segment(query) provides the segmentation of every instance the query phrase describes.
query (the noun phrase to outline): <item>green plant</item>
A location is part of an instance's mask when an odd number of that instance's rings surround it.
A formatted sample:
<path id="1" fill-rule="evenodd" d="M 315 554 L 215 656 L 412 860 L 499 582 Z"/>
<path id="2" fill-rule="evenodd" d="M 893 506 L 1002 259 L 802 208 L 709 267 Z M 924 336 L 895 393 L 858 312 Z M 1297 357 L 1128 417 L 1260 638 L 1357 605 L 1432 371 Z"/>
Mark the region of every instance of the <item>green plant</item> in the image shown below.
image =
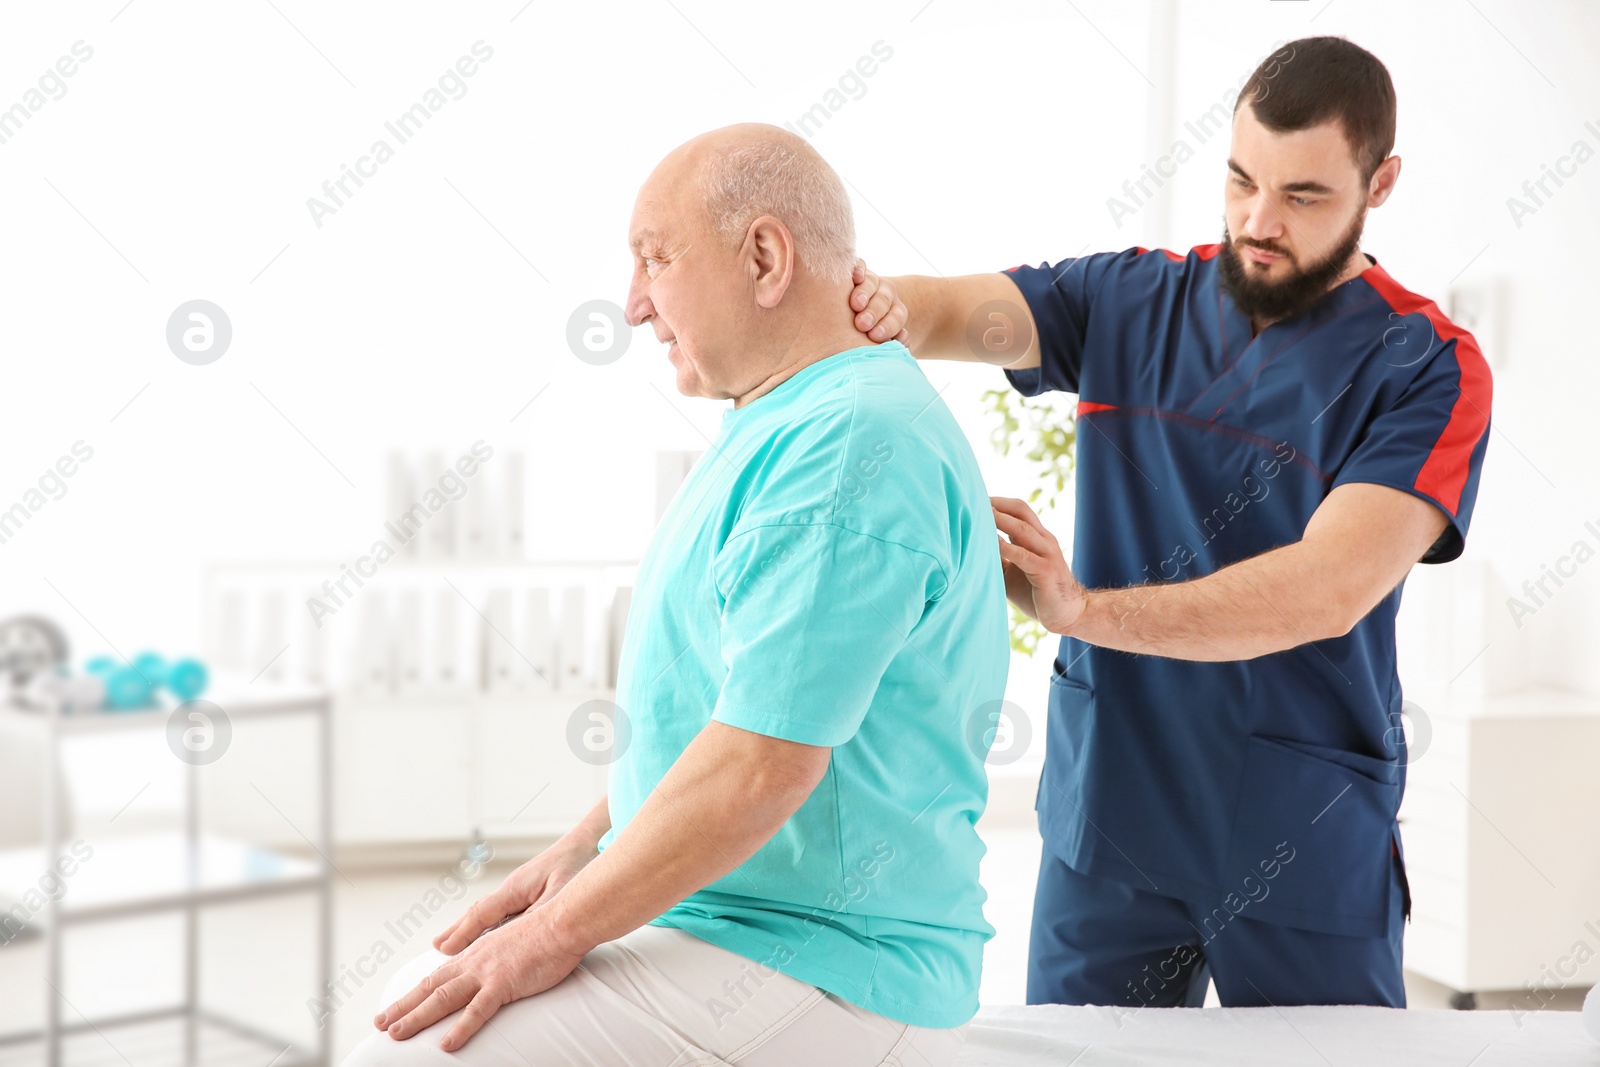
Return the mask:
<path id="1" fill-rule="evenodd" d="M 991 443 L 1000 455 L 1009 456 L 1015 448 L 1034 465 L 1039 482 L 1028 494 L 1027 501 L 1039 511 L 1053 509 L 1072 472 L 1075 461 L 1076 425 L 1075 415 L 1052 398 L 1061 394 L 1046 394 L 1047 398 L 1030 400 L 1009 389 L 986 390 L 982 395 L 987 413 L 997 420 L 990 433 Z M 1048 634 L 1044 627 L 1010 604 L 1010 644 L 1013 651 L 1032 657 Z"/>

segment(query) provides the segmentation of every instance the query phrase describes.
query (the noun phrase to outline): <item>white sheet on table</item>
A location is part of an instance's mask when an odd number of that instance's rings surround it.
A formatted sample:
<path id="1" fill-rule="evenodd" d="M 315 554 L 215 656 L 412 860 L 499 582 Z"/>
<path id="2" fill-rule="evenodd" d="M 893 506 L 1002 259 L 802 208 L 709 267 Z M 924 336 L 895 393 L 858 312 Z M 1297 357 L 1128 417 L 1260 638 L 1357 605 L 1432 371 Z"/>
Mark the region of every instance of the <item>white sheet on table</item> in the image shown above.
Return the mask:
<path id="1" fill-rule="evenodd" d="M 1578 1013 L 1546 1010 L 1519 1015 L 1509 1011 L 1406 1010 L 1364 1007 L 1229 1008 L 1116 1010 L 1109 1007 L 1043 1006 L 984 1006 L 973 1020 L 958 1067 L 1136 1067 L 1178 1064 L 1226 1067 L 1307 1065 L 1313 1067 L 1385 1067 L 1390 1064 L 1450 1067 L 1600 1066 L 1600 1045 L 1587 1036 Z"/>

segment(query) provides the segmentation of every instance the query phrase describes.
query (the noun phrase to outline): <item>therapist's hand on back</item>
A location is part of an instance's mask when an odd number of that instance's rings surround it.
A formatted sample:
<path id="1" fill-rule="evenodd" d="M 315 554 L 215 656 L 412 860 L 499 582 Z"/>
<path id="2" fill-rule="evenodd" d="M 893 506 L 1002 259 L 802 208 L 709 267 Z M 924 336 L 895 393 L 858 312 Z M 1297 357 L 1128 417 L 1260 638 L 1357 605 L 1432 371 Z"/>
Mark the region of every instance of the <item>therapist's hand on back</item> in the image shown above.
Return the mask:
<path id="1" fill-rule="evenodd" d="M 858 259 L 852 275 L 854 286 L 850 296 L 850 307 L 855 313 L 855 327 L 873 342 L 882 343 L 892 339 L 906 343 L 909 336 L 905 328 L 909 315 L 905 305 L 900 299 L 892 283 L 869 270 L 862 259 Z"/>
<path id="2" fill-rule="evenodd" d="M 1000 534 L 999 547 L 1007 596 L 1020 610 L 1043 625 L 1049 632 L 1065 635 L 1082 616 L 1087 604 L 1087 592 L 1071 572 L 1059 543 L 1026 502 L 1015 498 L 990 497 L 994 518 Z"/>

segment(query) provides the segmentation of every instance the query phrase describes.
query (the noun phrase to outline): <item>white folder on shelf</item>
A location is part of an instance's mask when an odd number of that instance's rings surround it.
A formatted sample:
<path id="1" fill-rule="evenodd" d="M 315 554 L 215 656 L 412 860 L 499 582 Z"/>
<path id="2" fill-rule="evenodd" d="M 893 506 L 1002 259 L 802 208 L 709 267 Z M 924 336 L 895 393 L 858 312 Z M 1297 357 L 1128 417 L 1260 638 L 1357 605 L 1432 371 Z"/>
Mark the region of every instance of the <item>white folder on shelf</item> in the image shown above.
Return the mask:
<path id="1" fill-rule="evenodd" d="M 453 506 L 447 505 L 430 515 L 424 528 L 427 550 L 424 554 L 437 561 L 456 557 L 456 517 Z M 419 502 L 429 489 L 440 492 L 438 482 L 447 469 L 443 455 L 437 451 L 429 451 L 425 457 L 422 470 L 423 474 L 416 489 Z"/>
<path id="2" fill-rule="evenodd" d="M 587 590 L 580 586 L 562 588 L 556 658 L 559 675 L 558 688 L 566 690 L 581 690 L 594 686 L 588 659 L 587 620 Z"/>
<path id="3" fill-rule="evenodd" d="M 394 682 L 387 595 L 383 590 L 365 589 L 360 598 L 359 632 L 355 644 L 355 669 L 352 680 L 361 695 L 371 698 L 389 697 L 394 693 Z"/>
<path id="4" fill-rule="evenodd" d="M 388 463 L 386 523 L 397 554 L 406 559 L 417 559 L 421 554 L 421 544 L 425 536 L 425 527 L 419 528 L 414 525 L 425 513 L 425 509 L 411 511 L 418 501 L 415 473 L 404 452 L 395 451 L 390 453 Z"/>
<path id="5" fill-rule="evenodd" d="M 504 528 L 504 542 L 502 546 L 502 557 L 513 562 L 523 561 L 526 553 L 525 472 L 524 455 L 519 451 L 509 451 L 505 458 L 504 496 L 502 520 Z"/>
<path id="6" fill-rule="evenodd" d="M 332 615 L 319 611 L 314 615 L 309 606 L 312 600 L 324 600 L 321 589 L 313 587 L 307 590 L 300 603 L 305 606 L 297 613 L 300 623 L 299 673 L 301 680 L 313 686 L 330 686 L 333 682 L 329 675 Z"/>
<path id="7" fill-rule="evenodd" d="M 447 503 L 445 511 L 460 510 L 458 535 L 459 555 L 464 558 L 479 561 L 492 558 L 495 554 L 491 516 L 490 488 L 480 467 L 472 478 L 462 479 L 466 489 L 463 496 Z"/>
<path id="8" fill-rule="evenodd" d="M 555 659 L 555 641 L 552 624 L 550 591 L 542 586 L 527 589 L 524 598 L 524 613 L 521 633 L 523 654 L 526 658 L 525 668 L 529 675 L 529 689 L 534 692 L 548 692 L 556 687 L 558 680 Z"/>
<path id="9" fill-rule="evenodd" d="M 462 625 L 462 619 L 475 619 L 474 615 L 456 590 L 447 587 L 436 592 L 430 621 L 432 637 L 428 658 L 431 690 L 443 696 L 478 690 L 481 685 L 472 651 L 473 645 L 466 635 L 473 627 Z"/>
<path id="10" fill-rule="evenodd" d="M 426 694 L 428 687 L 424 652 L 422 591 L 412 587 L 398 592 L 398 609 L 395 620 L 395 648 L 396 692 L 405 697 L 418 697 Z"/>
<path id="11" fill-rule="evenodd" d="M 484 655 L 483 660 L 486 666 L 485 686 L 488 692 L 497 694 L 514 693 L 516 685 L 516 665 L 519 660 L 518 652 L 513 644 L 512 593 L 509 588 L 497 587 L 489 590 L 482 623 Z"/>

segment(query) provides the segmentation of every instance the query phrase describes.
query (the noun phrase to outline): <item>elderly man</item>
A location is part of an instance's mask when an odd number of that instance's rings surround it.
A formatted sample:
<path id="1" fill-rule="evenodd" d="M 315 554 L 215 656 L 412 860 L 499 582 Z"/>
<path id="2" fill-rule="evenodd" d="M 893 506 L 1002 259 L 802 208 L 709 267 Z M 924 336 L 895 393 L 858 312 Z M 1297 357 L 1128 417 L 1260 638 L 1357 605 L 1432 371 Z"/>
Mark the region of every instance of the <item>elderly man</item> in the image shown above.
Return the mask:
<path id="1" fill-rule="evenodd" d="M 653 326 L 684 394 L 732 401 L 715 442 L 678 493 L 640 567 L 617 683 L 632 739 L 611 770 L 610 795 L 557 844 L 534 858 L 445 933 L 399 980 L 422 979 L 376 1018 L 377 1027 L 346 1064 L 951 1064 L 976 1009 L 982 947 L 994 931 L 983 919 L 976 820 L 987 802 L 984 764 L 1008 670 L 1007 624 L 996 527 L 973 454 L 946 407 L 900 342 L 862 345 L 847 304 L 855 261 L 851 207 L 838 177 L 806 142 L 772 126 L 740 125 L 702 135 L 669 154 L 640 189 L 631 225 L 630 322 Z"/>

